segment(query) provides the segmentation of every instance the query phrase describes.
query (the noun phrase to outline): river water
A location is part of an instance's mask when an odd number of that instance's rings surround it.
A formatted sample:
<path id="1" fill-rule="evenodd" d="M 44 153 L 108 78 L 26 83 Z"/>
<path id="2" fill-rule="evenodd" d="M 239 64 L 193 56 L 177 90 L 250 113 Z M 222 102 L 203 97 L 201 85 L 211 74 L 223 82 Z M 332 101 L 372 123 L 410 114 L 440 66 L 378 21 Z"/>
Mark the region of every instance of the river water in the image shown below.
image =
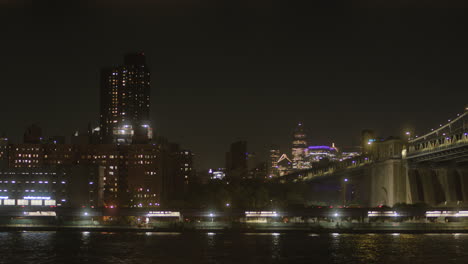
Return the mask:
<path id="1" fill-rule="evenodd" d="M 170 264 L 175 263 L 337 263 L 425 263 L 468 263 L 468 234 L 319 234 L 282 234 L 270 233 L 260 234 L 168 233 L 114 233 L 92 232 L 0 232 L 0 263 L 152 263 Z"/>

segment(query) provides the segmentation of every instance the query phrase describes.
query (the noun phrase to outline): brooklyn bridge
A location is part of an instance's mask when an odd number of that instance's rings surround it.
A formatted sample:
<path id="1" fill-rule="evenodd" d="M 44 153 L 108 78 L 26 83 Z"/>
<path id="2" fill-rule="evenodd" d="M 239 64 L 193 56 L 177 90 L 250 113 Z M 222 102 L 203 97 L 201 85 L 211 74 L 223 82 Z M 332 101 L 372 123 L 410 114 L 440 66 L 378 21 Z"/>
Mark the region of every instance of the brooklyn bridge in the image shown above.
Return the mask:
<path id="1" fill-rule="evenodd" d="M 464 113 L 432 130 L 422 136 L 411 138 L 405 140 L 392 138 L 379 142 L 373 142 L 368 151 L 357 157 L 323 167 L 299 171 L 285 176 L 279 179 L 283 182 L 307 182 L 311 187 L 311 191 L 316 201 L 341 203 L 345 205 L 376 206 L 384 205 L 391 206 L 402 203 L 411 204 L 423 203 L 432 206 L 468 206 L 468 107 Z"/>

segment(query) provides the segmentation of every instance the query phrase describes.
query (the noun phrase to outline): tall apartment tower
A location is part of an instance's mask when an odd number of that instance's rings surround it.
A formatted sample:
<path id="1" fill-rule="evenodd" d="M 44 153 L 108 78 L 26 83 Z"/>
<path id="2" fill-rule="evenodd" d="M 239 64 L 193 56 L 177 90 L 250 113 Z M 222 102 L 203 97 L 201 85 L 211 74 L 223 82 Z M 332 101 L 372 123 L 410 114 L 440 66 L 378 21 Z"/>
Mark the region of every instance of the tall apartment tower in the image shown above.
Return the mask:
<path id="1" fill-rule="evenodd" d="M 152 129 L 150 123 L 150 72 L 146 64 L 145 55 L 141 53 L 127 54 L 124 59 L 124 65 L 103 69 L 101 72 L 101 90 L 100 105 L 101 109 L 100 120 L 100 138 L 102 143 L 122 143 L 126 144 L 135 143 L 144 143 L 152 138 Z"/>
<path id="2" fill-rule="evenodd" d="M 292 165 L 293 169 L 303 169 L 306 167 L 305 164 L 305 159 L 307 152 L 307 143 L 306 134 L 304 130 L 303 123 L 300 122 L 296 128 L 294 132 L 292 146 Z"/>

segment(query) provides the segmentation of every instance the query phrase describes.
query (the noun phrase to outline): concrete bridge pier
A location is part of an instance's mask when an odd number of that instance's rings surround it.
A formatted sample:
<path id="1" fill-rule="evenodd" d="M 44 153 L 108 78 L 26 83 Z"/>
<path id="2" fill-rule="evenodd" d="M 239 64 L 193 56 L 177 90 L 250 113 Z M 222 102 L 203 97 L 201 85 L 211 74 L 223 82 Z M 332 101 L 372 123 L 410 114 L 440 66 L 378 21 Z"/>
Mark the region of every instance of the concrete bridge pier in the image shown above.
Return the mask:
<path id="1" fill-rule="evenodd" d="M 441 203 L 445 201 L 445 195 L 444 195 L 436 174 L 434 170 L 430 169 L 420 169 L 418 170 L 424 194 L 424 198 L 423 202 L 430 205 L 435 205 Z"/>
<path id="2" fill-rule="evenodd" d="M 424 201 L 424 195 L 422 187 L 422 184 L 417 169 L 408 169 L 407 176 L 408 188 L 407 199 L 410 204 L 420 203 Z"/>
<path id="3" fill-rule="evenodd" d="M 449 167 L 427 168 L 414 168 L 408 169 L 408 182 L 409 186 L 408 191 L 409 199 L 409 203 L 425 203 L 431 206 L 454 206 L 458 205 L 462 202 L 468 203 L 468 169 L 459 169 L 454 166 Z"/>
<path id="4" fill-rule="evenodd" d="M 468 168 L 458 168 L 454 171 L 457 173 L 456 176 L 457 191 L 458 197 L 462 201 L 466 203 L 468 203 Z"/>
<path id="5" fill-rule="evenodd" d="M 392 206 L 397 203 L 404 203 L 408 202 L 406 196 L 408 187 L 406 170 L 401 160 L 395 159 L 385 161 L 376 163 L 372 165 L 369 173 L 370 175 L 370 201 L 369 205 L 374 206 L 382 204 Z"/>
<path id="6" fill-rule="evenodd" d="M 445 202 L 444 200 L 444 205 L 452 206 L 456 204 L 463 199 L 460 186 L 460 181 L 458 173 L 456 169 L 450 168 L 438 168 L 434 170 L 437 176 L 437 179 L 441 187 L 444 194 Z"/>
<path id="7" fill-rule="evenodd" d="M 411 203 L 425 203 L 431 205 L 437 205 L 446 202 L 446 194 L 439 178 L 435 170 L 428 168 L 418 168 L 416 169 L 410 169 L 408 172 L 409 189 L 411 194 Z M 447 173 L 441 172 L 440 177 L 443 182 L 449 182 L 445 174 Z M 448 183 L 444 187 L 449 188 Z"/>

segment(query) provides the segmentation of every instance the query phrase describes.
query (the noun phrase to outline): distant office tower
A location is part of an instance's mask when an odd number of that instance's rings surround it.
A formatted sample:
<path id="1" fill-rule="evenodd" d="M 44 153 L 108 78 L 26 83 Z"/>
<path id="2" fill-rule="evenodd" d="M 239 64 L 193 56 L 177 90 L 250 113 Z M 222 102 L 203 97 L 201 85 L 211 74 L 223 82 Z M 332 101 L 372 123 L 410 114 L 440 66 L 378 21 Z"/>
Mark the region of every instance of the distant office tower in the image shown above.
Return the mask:
<path id="1" fill-rule="evenodd" d="M 101 141 L 104 143 L 143 143 L 152 138 L 152 129 L 150 123 L 150 73 L 145 61 L 145 57 L 142 52 L 137 54 L 129 54 L 125 56 L 124 65 L 111 68 L 103 69 L 101 73 L 101 102 L 100 129 Z"/>
<path id="2" fill-rule="evenodd" d="M 307 166 L 305 166 L 305 159 L 307 152 L 307 144 L 306 135 L 304 131 L 303 124 L 300 122 L 296 128 L 294 132 L 292 146 L 292 160 L 293 164 L 292 165 L 293 169 L 302 169 Z"/>
<path id="3" fill-rule="evenodd" d="M 369 154 L 372 148 L 373 143 L 377 140 L 376 139 L 375 134 L 373 130 L 365 129 L 364 131 L 363 129 L 361 136 L 361 140 L 362 154 Z"/>
<path id="4" fill-rule="evenodd" d="M 230 147 L 230 151 L 226 155 L 226 162 L 227 176 L 232 179 L 239 179 L 246 178 L 248 173 L 248 163 L 247 142 L 245 141 L 237 141 L 239 142 L 232 143 Z"/>
<path id="5" fill-rule="evenodd" d="M 278 177 L 279 175 L 278 165 L 278 161 L 280 157 L 280 150 L 276 148 L 272 148 L 271 150 L 270 148 L 268 163 L 268 177 L 271 178 Z"/>
<path id="6" fill-rule="evenodd" d="M 291 171 L 293 162 L 288 158 L 286 154 L 282 154 L 277 163 L 278 167 L 279 176 L 283 176 L 289 174 Z"/>

